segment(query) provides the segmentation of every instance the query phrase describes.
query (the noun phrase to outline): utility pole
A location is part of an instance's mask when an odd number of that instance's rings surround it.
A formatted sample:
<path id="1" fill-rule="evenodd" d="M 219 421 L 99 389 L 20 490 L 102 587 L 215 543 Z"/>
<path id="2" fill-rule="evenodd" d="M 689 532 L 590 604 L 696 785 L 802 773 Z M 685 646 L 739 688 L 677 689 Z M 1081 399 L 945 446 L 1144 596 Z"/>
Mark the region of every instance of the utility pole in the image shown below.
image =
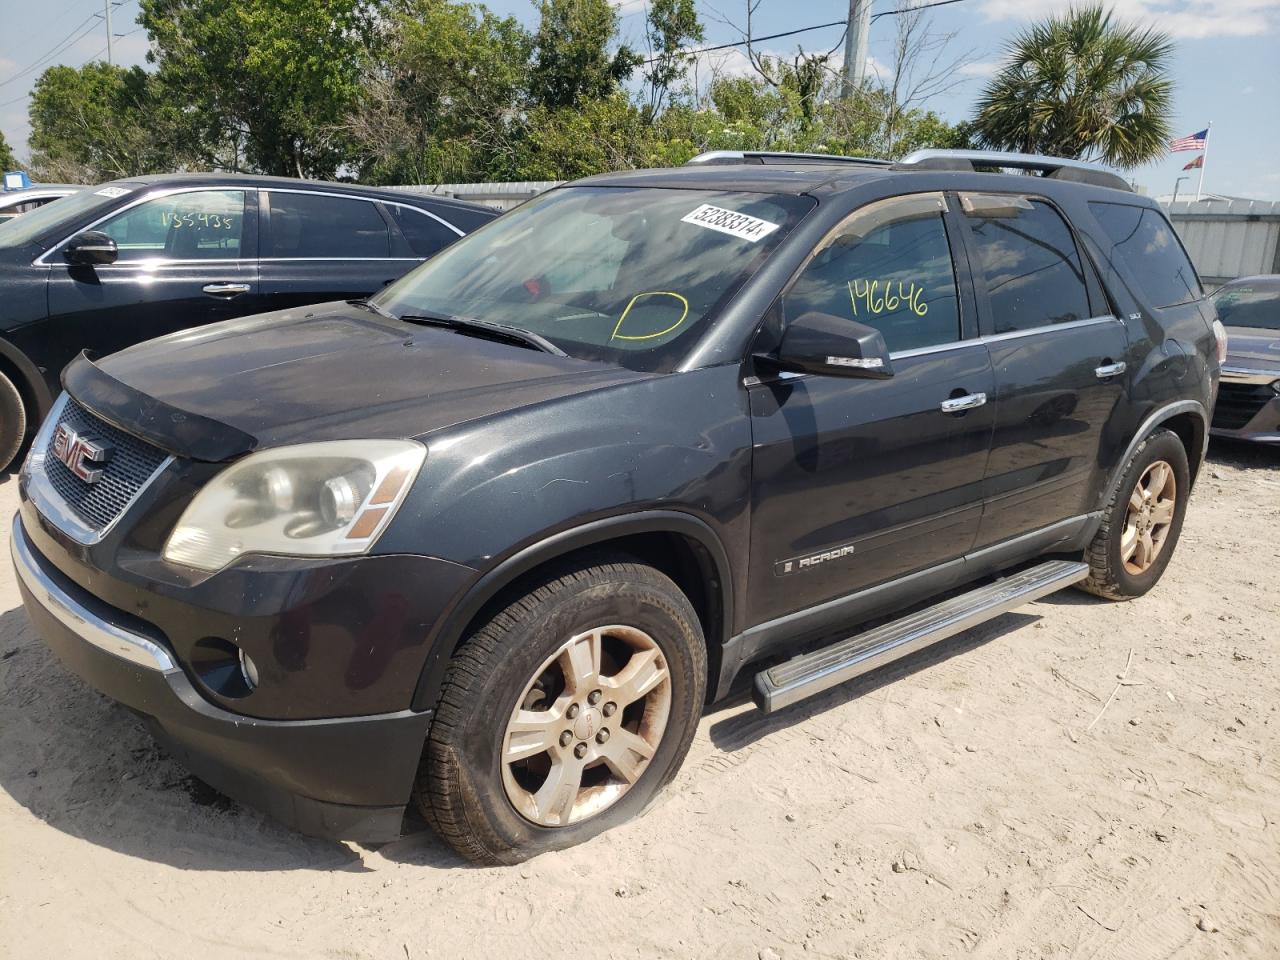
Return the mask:
<path id="1" fill-rule="evenodd" d="M 844 72 L 841 93 L 841 98 L 848 98 L 861 86 L 865 67 L 867 44 L 871 18 L 871 0 L 849 0 L 848 15 L 844 54 Z"/>
<path id="2" fill-rule="evenodd" d="M 107 36 L 107 58 L 108 64 L 113 64 L 113 31 L 111 14 L 112 4 L 112 0 L 104 0 L 105 21 Z"/>
<path id="3" fill-rule="evenodd" d="M 1182 181 L 1189 179 L 1189 176 L 1183 175 L 1185 176 L 1180 176 L 1176 179 L 1172 197 L 1170 204 L 1170 212 L 1172 212 L 1172 208 L 1177 199 L 1179 187 Z"/>

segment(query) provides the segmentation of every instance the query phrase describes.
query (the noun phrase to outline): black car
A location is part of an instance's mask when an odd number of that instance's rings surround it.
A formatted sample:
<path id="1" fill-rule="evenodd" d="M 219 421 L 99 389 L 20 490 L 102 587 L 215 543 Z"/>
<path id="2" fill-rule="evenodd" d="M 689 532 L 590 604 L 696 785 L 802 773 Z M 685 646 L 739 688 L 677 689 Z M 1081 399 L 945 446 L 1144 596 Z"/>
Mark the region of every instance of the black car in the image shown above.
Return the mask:
<path id="1" fill-rule="evenodd" d="M 100 356 L 176 330 L 275 309 L 370 294 L 471 230 L 498 215 L 492 209 L 451 199 L 339 184 L 225 174 L 187 174 L 129 179 L 84 189 L 0 228 L 0 470 L 7 466 L 21 447 L 25 434 L 42 420 L 58 392 L 60 371 L 83 349 Z"/>
<path id="2" fill-rule="evenodd" d="M 1219 436 L 1270 444 L 1280 444 L 1280 275 L 1263 275 L 1237 279 L 1221 286 L 1213 295 L 1215 306 L 1228 334 L 1227 357 L 1223 365 L 1221 385 L 1212 423 L 1212 433 Z"/>
<path id="3" fill-rule="evenodd" d="M 546 193 L 459 242 L 367 302 L 288 310 L 140 344 L 100 362 L 77 359 L 25 465 L 11 543 L 25 604 L 41 635 L 74 672 L 142 715 L 199 777 L 309 833 L 374 841 L 396 837 L 409 799 L 459 852 L 481 862 L 509 862 L 580 841 L 639 812 L 680 766 L 704 707 L 750 679 L 760 708 L 771 712 L 1068 584 L 1119 600 L 1151 590 L 1171 557 L 1205 447 L 1224 339 L 1193 269 L 1162 211 L 1111 174 L 1069 161 L 1000 154 L 938 153 L 891 164 L 755 154 L 714 155 L 686 168 L 596 176 Z M 974 162 L 1042 175 L 976 172 Z"/>

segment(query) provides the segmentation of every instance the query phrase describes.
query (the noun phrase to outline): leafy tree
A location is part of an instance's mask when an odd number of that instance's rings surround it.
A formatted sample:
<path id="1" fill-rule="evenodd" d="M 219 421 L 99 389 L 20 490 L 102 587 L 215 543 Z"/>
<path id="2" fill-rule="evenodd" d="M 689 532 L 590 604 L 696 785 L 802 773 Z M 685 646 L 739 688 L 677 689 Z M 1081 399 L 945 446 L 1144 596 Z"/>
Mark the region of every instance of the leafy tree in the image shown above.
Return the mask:
<path id="1" fill-rule="evenodd" d="M 156 65 L 166 100 L 176 108 L 190 146 L 203 164 L 235 170 L 251 168 L 278 175 L 332 177 L 343 163 L 344 152 L 332 133 L 357 96 L 363 56 L 373 24 L 372 0 L 141 0 L 140 23 L 148 30 L 153 46 L 147 58 Z"/>
<path id="2" fill-rule="evenodd" d="M 388 13 L 375 38 L 376 50 L 368 55 L 360 94 L 339 126 L 365 183 L 422 183 L 485 179 L 509 160 L 527 84 L 532 39 L 514 18 L 498 18 L 481 5 L 434 0 L 400 0 Z"/>
<path id="3" fill-rule="evenodd" d="M 978 142 L 993 148 L 1099 160 L 1125 167 L 1137 166 L 1161 156 L 1170 135 L 1170 116 L 1173 85 L 1168 73 L 1173 46 L 1168 34 L 1119 23 L 1104 5 L 1075 8 L 1030 27 L 1011 42 L 1004 67 L 991 79 L 980 99 L 974 125 Z"/>
<path id="4" fill-rule="evenodd" d="M 96 61 L 78 68 L 57 65 L 44 71 L 34 85 L 29 108 L 31 160 L 33 171 L 41 180 L 90 183 L 174 169 L 182 163 L 181 153 L 164 121 L 166 113 L 157 100 L 156 78 L 137 67 L 126 68 Z"/>
<path id="5" fill-rule="evenodd" d="M 684 80 L 695 57 L 687 52 L 689 47 L 703 42 L 705 35 L 704 29 L 698 18 L 694 0 L 652 0 L 648 7 L 647 30 L 650 58 L 643 75 L 648 87 L 648 108 L 651 117 L 659 113 L 671 93 L 672 87 Z"/>
<path id="6" fill-rule="evenodd" d="M 641 58 L 625 44 L 610 54 L 609 47 L 617 32 L 618 15 L 608 0 L 539 0 L 540 22 L 533 39 L 534 50 L 530 74 L 530 93 L 533 103 L 551 110 L 578 106 L 588 101 L 609 99 L 640 62 Z"/>
<path id="7" fill-rule="evenodd" d="M 15 169 L 18 166 L 16 158 L 5 138 L 2 131 L 0 133 L 0 171 L 7 171 Z"/>

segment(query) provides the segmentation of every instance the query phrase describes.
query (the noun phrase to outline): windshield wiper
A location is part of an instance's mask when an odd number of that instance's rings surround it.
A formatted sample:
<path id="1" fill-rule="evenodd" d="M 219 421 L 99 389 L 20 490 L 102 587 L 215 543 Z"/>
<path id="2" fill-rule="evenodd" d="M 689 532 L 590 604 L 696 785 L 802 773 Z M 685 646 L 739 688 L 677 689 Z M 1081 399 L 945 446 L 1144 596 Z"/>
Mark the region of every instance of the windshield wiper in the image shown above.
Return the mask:
<path id="1" fill-rule="evenodd" d="M 466 332 L 472 331 L 487 334 L 495 338 L 515 342 L 560 357 L 568 356 L 563 350 L 541 335 L 520 328 L 464 316 L 441 314 L 405 314 L 398 317 L 402 321 L 424 325 L 440 326 Z"/>

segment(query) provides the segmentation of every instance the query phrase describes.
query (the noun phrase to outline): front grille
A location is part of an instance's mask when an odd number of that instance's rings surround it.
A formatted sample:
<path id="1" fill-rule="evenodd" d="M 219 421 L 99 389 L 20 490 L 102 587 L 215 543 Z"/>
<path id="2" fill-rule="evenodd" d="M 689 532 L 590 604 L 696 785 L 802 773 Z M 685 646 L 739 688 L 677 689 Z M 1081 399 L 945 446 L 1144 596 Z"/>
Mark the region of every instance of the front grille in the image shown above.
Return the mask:
<path id="1" fill-rule="evenodd" d="M 1221 381 L 1213 421 L 1213 426 L 1221 429 L 1236 430 L 1243 428 L 1255 417 L 1265 404 L 1276 396 L 1275 390 L 1268 384 L 1252 384 Z"/>
<path id="2" fill-rule="evenodd" d="M 79 434 L 111 444 L 112 452 L 97 483 L 88 483 L 77 476 L 61 461 L 49 455 L 44 458 L 46 476 L 54 491 L 76 517 L 94 531 L 102 531 L 118 517 L 134 498 L 140 489 L 156 472 L 168 457 L 165 452 L 101 420 L 68 396 L 57 422 L 68 426 Z"/>

